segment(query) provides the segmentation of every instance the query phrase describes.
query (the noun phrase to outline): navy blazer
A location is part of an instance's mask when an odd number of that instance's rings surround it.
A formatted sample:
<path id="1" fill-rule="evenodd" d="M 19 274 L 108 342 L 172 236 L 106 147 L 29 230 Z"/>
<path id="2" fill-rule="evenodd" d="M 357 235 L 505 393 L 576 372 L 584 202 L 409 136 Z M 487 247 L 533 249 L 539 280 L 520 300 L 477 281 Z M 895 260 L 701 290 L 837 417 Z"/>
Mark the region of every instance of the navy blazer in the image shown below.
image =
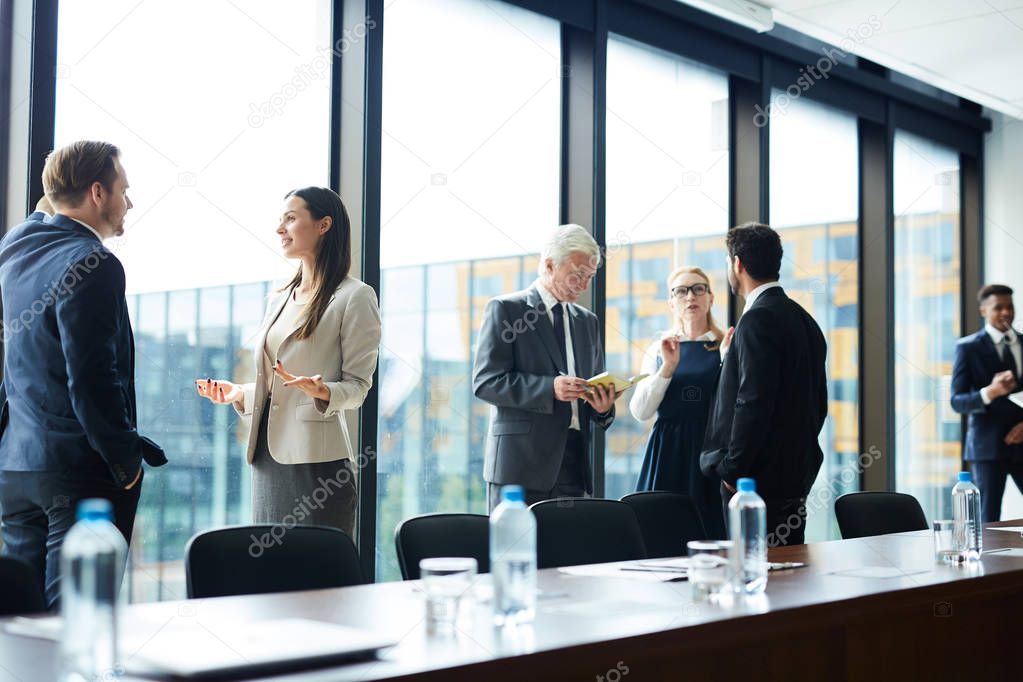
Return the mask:
<path id="1" fill-rule="evenodd" d="M 982 328 L 979 332 L 961 339 L 957 342 L 951 382 L 951 406 L 957 413 L 968 415 L 968 427 L 965 443 L 964 460 L 969 461 L 987 461 L 1002 460 L 1023 461 L 1023 445 L 1006 445 L 1003 440 L 1012 427 L 1023 421 L 1023 409 L 1013 403 L 1005 396 L 995 399 L 985 407 L 979 390 L 990 384 L 993 377 L 1002 367 L 995 345 L 987 331 Z"/>
<path id="2" fill-rule="evenodd" d="M 0 387 L 0 471 L 108 472 L 118 486 L 128 486 L 138 473 L 143 459 L 155 467 L 167 462 L 160 447 L 136 431 L 136 404 L 134 382 L 134 345 L 125 296 L 125 277 L 121 263 L 88 228 L 58 213 L 51 219 L 39 211 L 6 234 L 0 244 L 0 294 L 2 298 L 5 347 L 3 383 Z"/>

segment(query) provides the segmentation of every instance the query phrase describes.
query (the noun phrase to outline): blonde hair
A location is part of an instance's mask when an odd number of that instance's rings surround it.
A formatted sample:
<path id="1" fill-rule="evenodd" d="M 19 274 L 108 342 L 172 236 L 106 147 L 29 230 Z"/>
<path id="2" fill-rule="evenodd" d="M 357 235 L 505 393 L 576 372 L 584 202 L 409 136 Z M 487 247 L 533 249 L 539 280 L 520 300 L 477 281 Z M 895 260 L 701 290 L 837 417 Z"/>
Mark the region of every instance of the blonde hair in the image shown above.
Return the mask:
<path id="1" fill-rule="evenodd" d="M 709 289 L 712 289 L 710 277 L 699 267 L 686 265 L 678 267 L 670 273 L 666 280 L 668 291 L 669 301 L 671 298 L 672 284 L 675 279 L 684 274 L 694 274 L 705 280 Z M 712 349 L 717 348 L 724 336 L 723 332 L 718 326 L 715 321 L 711 310 L 707 311 L 707 323 L 716 340 L 713 346 L 707 349 Z M 672 324 L 673 329 L 680 329 L 684 327 L 681 319 L 673 315 Z"/>
<path id="2" fill-rule="evenodd" d="M 42 176 L 42 183 L 45 194 L 55 208 L 59 205 L 70 207 L 79 207 L 94 183 L 99 182 L 109 193 L 118 174 L 113 163 L 120 153 L 115 145 L 105 142 L 84 140 L 75 142 L 53 151 L 46 158 Z"/>

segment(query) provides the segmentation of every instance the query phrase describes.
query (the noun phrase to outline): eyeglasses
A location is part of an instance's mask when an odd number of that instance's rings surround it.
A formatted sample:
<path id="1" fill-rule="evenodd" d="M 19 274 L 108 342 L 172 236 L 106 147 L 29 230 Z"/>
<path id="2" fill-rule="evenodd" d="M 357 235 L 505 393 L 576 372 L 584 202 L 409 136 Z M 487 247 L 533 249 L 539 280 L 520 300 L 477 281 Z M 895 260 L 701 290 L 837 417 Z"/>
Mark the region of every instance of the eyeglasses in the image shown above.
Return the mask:
<path id="1" fill-rule="evenodd" d="M 672 296 L 679 299 L 682 299 L 686 297 L 690 291 L 697 297 L 710 293 L 710 286 L 701 283 L 690 286 L 681 285 L 674 288 L 671 291 Z"/>

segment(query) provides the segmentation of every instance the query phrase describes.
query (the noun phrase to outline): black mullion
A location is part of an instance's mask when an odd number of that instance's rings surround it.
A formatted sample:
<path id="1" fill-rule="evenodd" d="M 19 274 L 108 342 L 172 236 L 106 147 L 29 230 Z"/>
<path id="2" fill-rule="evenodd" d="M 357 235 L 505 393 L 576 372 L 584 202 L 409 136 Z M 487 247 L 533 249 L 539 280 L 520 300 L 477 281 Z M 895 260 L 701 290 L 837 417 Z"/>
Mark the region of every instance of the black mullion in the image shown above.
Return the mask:
<path id="1" fill-rule="evenodd" d="M 33 10 L 31 76 L 28 182 L 27 208 L 34 207 L 43 194 L 41 179 L 45 158 L 54 145 L 55 129 L 56 77 L 57 49 L 58 0 L 35 0 Z"/>

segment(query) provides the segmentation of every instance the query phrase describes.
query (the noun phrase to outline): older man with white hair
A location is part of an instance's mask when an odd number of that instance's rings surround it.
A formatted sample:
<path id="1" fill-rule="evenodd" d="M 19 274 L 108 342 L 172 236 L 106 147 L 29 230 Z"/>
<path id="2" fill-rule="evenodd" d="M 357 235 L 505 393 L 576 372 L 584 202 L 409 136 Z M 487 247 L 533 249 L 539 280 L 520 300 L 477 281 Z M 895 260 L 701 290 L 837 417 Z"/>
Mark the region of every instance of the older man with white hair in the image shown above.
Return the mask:
<path id="1" fill-rule="evenodd" d="M 591 423 L 606 430 L 614 420 L 615 389 L 590 388 L 585 379 L 604 371 L 604 357 L 596 315 L 576 303 L 588 287 L 601 262 L 600 249 L 587 230 L 576 224 L 559 227 L 544 247 L 538 265 L 538 279 L 525 290 L 495 298 L 488 302 L 481 326 L 473 375 L 474 395 L 493 406 L 483 466 L 491 511 L 500 502 L 500 486 L 512 484 L 524 486 L 527 504 L 547 499 L 592 494 L 593 486 L 589 452 Z"/>

